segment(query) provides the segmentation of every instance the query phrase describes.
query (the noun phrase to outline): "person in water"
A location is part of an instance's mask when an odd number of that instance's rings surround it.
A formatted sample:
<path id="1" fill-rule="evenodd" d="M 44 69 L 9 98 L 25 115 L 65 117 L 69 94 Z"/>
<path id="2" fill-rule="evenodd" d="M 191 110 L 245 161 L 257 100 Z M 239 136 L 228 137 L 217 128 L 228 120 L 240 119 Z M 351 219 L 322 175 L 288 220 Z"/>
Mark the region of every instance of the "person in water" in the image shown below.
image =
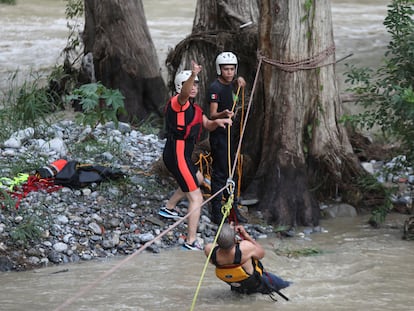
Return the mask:
<path id="1" fill-rule="evenodd" d="M 198 79 L 197 74 L 202 70 L 202 66 L 192 60 L 192 70 L 185 70 L 178 73 L 175 78 L 175 84 L 176 94 L 168 102 L 166 106 L 165 113 L 167 133 L 167 138 L 163 154 L 163 159 L 167 168 L 175 178 L 179 187 L 165 205 L 167 206 L 160 208 L 159 215 L 168 218 L 178 218 L 180 217 L 175 208 L 179 201 L 186 197 L 189 203 L 188 209 L 188 213 L 191 213 L 188 219 L 188 233 L 183 247 L 192 250 L 201 250 L 202 246 L 198 243 L 196 234 L 201 211 L 201 206 L 203 202 L 203 196 L 199 186 L 203 180 L 203 176 L 191 159 L 195 144 L 199 137 L 203 127 L 209 131 L 214 130 L 219 127 L 224 128 L 233 124 L 230 118 L 225 119 L 209 120 L 202 110 L 195 102 L 195 98 L 198 93 Z"/>
<path id="2" fill-rule="evenodd" d="M 206 257 L 211 253 L 210 262 L 216 266 L 216 276 L 223 281 L 230 285 L 231 289 L 240 293 L 247 294 L 257 293 L 268 294 L 276 292 L 288 301 L 287 297 L 280 293 L 280 290 L 289 286 L 290 282 L 284 280 L 272 273 L 265 271 L 264 267 L 260 260 L 264 258 L 265 254 L 263 247 L 250 236 L 242 225 L 235 226 L 232 224 L 224 223 L 217 239 L 217 245 L 207 244 L 204 249 Z M 238 234 L 241 240 L 237 238 Z"/>

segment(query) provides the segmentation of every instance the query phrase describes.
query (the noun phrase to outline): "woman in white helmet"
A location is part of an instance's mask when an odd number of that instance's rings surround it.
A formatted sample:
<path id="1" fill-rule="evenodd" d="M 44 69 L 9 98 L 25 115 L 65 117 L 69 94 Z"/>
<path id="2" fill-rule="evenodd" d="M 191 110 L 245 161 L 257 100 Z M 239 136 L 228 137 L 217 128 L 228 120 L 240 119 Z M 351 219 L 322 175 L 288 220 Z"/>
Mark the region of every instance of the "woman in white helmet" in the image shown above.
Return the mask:
<path id="1" fill-rule="evenodd" d="M 179 185 L 179 187 L 168 201 L 165 207 L 161 208 L 159 214 L 164 217 L 171 218 L 179 218 L 178 214 L 175 210 L 177 203 L 186 196 L 189 203 L 188 212 L 192 214 L 188 218 L 188 233 L 184 247 L 191 250 L 201 250 L 202 248 L 196 238 L 197 228 L 199 220 L 203 198 L 199 185 L 203 179 L 202 175 L 194 164 L 191 159 L 195 144 L 198 139 L 203 127 L 210 131 L 214 130 L 218 127 L 225 127 L 232 124 L 231 119 L 224 119 L 210 120 L 204 115 L 202 110 L 194 101 L 198 93 L 198 79 L 197 75 L 203 67 L 192 61 L 192 70 L 187 70 L 179 72 L 175 78 L 175 87 L 177 94 L 171 98 L 167 104 L 165 111 L 166 124 L 167 128 L 167 139 L 163 154 L 163 159 L 166 166 L 173 175 Z"/>
<path id="2" fill-rule="evenodd" d="M 238 64 L 236 55 L 231 52 L 221 52 L 216 59 L 216 66 L 217 78 L 209 87 L 207 94 L 207 101 L 210 106 L 209 112 L 212 120 L 228 119 L 233 117 L 232 107 L 236 92 L 237 87 L 244 87 L 246 83 L 243 77 L 236 77 Z M 228 147 L 230 147 L 231 163 L 233 162 L 235 152 L 233 143 L 228 146 L 228 135 L 226 129 L 218 128 L 210 133 L 210 144 L 213 161 L 212 165 L 211 188 L 211 193 L 214 194 L 225 186 L 229 176 L 228 161 Z M 222 219 L 221 204 L 222 195 L 218 195 L 211 200 L 212 212 L 212 221 L 217 224 L 220 224 Z M 230 216 L 236 216 L 235 221 L 242 222 L 248 221 L 238 212 L 237 205 L 234 209 L 234 213 Z M 223 192 L 226 197 L 228 197 L 228 192 Z"/>

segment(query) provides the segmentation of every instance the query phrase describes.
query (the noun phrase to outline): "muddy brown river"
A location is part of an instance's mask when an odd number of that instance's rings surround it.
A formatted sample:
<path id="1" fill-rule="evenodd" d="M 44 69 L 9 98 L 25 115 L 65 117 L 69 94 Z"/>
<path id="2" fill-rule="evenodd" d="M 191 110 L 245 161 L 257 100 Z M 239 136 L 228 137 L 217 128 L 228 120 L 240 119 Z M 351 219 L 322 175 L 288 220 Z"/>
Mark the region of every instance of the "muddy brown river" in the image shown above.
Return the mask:
<path id="1" fill-rule="evenodd" d="M 321 225 L 329 232 L 283 239 L 271 238 L 258 241 L 267 249 L 263 263 L 267 269 L 294 283 L 282 291 L 291 301 L 280 299 L 274 303 L 269 296 L 258 294 L 243 297 L 231 292 L 226 284 L 215 278 L 213 266 L 209 265 L 202 280 L 200 288 L 195 299 L 196 290 L 202 274 L 206 258 L 202 252 L 186 251 L 181 249 L 165 250 L 158 254 L 144 252 L 135 256 L 56 266 L 25 272 L 0 274 L 0 292 L 1 310 L 149 310 L 190 310 L 195 300 L 194 310 L 205 311 L 224 310 L 228 311 L 255 310 L 268 311 L 272 310 L 293 311 L 305 310 L 326 311 L 339 310 L 406 311 L 413 310 L 414 274 L 414 242 L 402 240 L 402 226 L 406 215 L 394 214 L 389 216 L 381 229 L 373 229 L 367 223 L 368 216 L 322 220 Z M 287 257 L 284 253 L 294 253 L 295 250 L 312 250 L 320 253 L 314 256 Z"/>

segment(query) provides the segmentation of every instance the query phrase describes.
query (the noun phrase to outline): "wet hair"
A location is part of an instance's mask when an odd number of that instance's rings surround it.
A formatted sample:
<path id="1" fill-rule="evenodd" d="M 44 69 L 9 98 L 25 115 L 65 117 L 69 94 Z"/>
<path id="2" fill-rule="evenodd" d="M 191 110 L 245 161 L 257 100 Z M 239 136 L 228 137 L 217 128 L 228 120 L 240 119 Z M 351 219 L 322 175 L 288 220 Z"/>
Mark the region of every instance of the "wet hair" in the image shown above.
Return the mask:
<path id="1" fill-rule="evenodd" d="M 217 243 L 221 249 L 229 249 L 233 247 L 235 243 L 235 230 L 228 224 L 224 224 L 221 230 L 217 240 Z"/>

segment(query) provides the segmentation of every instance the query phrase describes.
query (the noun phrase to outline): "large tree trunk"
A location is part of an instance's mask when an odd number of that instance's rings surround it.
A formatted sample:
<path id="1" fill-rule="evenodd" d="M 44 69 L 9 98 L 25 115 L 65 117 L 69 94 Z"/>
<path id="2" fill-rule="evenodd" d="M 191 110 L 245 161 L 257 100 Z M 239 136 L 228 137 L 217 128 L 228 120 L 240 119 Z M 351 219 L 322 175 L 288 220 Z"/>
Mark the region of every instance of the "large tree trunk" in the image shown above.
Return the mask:
<path id="1" fill-rule="evenodd" d="M 85 4 L 85 28 L 83 37 L 85 48 L 85 54 L 92 52 L 94 61 L 96 79 L 101 82 L 107 87 L 120 90 L 125 97 L 125 105 L 128 115 L 124 120 L 134 122 L 142 120 L 154 113 L 161 117 L 160 107 L 164 106 L 167 98 L 167 90 L 161 75 L 157 54 L 148 30 L 142 0 L 87 0 Z"/>
<path id="2" fill-rule="evenodd" d="M 319 210 L 315 195 L 310 189 L 318 186 L 332 191 L 361 171 L 344 128 L 338 123 L 341 115 L 339 98 L 335 73 L 335 59 L 330 0 L 307 1 L 303 0 L 293 1 L 261 1 L 260 50 L 264 56 L 263 71 L 264 94 L 263 117 L 259 112 L 255 116 L 264 121 L 262 148 L 255 186 L 261 190 L 258 194 L 260 199 L 259 208 L 266 210 L 269 221 L 286 225 L 317 225 L 319 218 Z M 249 122 L 256 124 L 254 117 Z M 305 2 L 311 5 L 306 7 Z"/>

